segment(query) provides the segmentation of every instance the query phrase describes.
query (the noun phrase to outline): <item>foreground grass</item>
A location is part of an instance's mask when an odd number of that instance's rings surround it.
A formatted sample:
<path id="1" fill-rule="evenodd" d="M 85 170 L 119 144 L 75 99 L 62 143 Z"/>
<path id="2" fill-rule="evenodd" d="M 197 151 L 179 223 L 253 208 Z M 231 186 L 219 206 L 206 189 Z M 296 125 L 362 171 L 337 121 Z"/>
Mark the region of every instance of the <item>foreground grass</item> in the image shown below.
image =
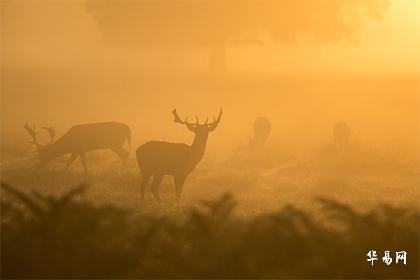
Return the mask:
<path id="1" fill-rule="evenodd" d="M 319 223 L 320 218 L 290 206 L 273 213 L 260 215 L 250 218 L 238 218 L 233 215 L 236 200 L 227 193 L 217 200 L 202 203 L 200 207 L 191 208 L 182 219 L 167 216 L 145 215 L 134 215 L 133 210 L 120 209 L 114 206 L 95 206 L 83 198 L 87 186 L 78 186 L 61 197 L 57 197 L 19 191 L 2 182 L 1 278 L 231 278 L 419 278 L 419 214 L 417 210 L 390 207 L 385 205 L 367 212 L 358 212 L 346 205 L 327 199 L 320 199 L 324 223 Z M 408 266 L 393 263 L 388 267 L 380 260 L 384 250 L 396 251 L 403 250 L 408 252 Z M 372 267 L 366 260 L 366 253 L 373 249 L 379 253 L 379 261 Z"/>

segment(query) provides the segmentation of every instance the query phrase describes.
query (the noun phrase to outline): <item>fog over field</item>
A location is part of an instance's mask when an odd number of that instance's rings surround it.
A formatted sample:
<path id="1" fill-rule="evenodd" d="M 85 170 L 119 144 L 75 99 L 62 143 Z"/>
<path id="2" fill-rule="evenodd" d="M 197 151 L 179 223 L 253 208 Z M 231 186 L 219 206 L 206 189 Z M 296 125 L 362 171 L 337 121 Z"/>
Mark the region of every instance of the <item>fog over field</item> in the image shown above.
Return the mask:
<path id="1" fill-rule="evenodd" d="M 87 185 L 83 200 L 90 206 L 84 208 L 72 200 L 68 207 L 95 219 L 117 217 L 93 210 L 112 207 L 129 211 L 137 222 L 126 222 L 122 228 L 144 223 L 146 216 L 161 226 L 169 221 L 198 223 L 191 211 L 218 200 L 234 221 L 229 227 L 252 228 L 253 221 L 279 213 L 286 219 L 301 216 L 288 213 L 289 206 L 311 215 L 307 220 L 334 232 L 340 228 L 329 219 L 325 211 L 331 201 L 344 204 L 361 215 L 345 221 L 354 232 L 347 234 L 365 250 L 371 245 L 385 249 L 388 239 L 378 233 L 378 239 L 364 240 L 359 231 L 367 230 L 370 211 L 377 211 L 392 221 L 401 219 L 401 229 L 409 224 L 400 213 L 416 213 L 408 234 L 411 260 L 418 260 L 418 242 L 413 236 L 419 232 L 418 217 L 420 194 L 420 26 L 420 1 L 403 0 L 333 1 L 148 1 L 81 1 L 0 1 L 1 23 L 1 181 L 7 184 L 1 192 L 20 200 L 18 193 L 28 194 L 36 192 L 35 197 L 61 197 L 78 186 Z M 388 274 L 354 273 L 337 268 L 337 274 L 324 273 L 331 263 L 308 262 L 308 274 L 293 270 L 270 271 L 267 260 L 253 260 L 255 271 L 243 271 L 240 264 L 222 274 L 204 268 L 212 263 L 203 257 L 203 270 L 180 265 L 177 269 L 168 258 L 157 275 L 160 259 L 146 258 L 150 263 L 126 267 L 113 262 L 115 255 L 108 260 L 98 260 L 98 264 L 115 263 L 116 270 L 102 277 L 213 277 L 272 277 L 276 278 L 341 277 L 412 277 L 418 275 L 418 266 Z M 137 163 L 136 149 L 151 140 L 191 145 L 200 128 L 196 123 L 196 116 L 209 133 L 202 157 L 191 152 L 196 168 L 186 175 L 179 202 L 172 176 L 164 176 L 159 189 L 162 202 L 156 202 L 150 180 L 142 200 L 140 183 L 148 171 Z M 130 132 L 121 143 L 129 158 L 115 146 L 83 150 L 80 143 L 44 162 L 41 153 L 51 139 L 46 128 L 55 127 L 55 141 L 67 133 L 75 125 L 116 122 L 127 125 Z M 190 166 L 177 158 L 182 148 L 172 152 L 159 144 L 151 152 L 149 168 L 160 168 L 164 165 Z M 17 228 L 25 237 L 25 226 L 14 227 L 6 223 L 20 220 L 2 218 L 6 221 L 5 255 L 19 242 Z M 101 269 L 74 265 L 81 274 L 66 275 L 66 265 L 58 263 L 54 276 L 84 278 Z M 115 130 L 109 133 L 91 132 L 91 143 L 107 143 L 118 136 Z M 10 257 L 23 265 L 38 250 L 31 247 L 26 254 Z M 15 273 L 20 267 L 2 261 L 7 277 L 23 277 Z M 29 200 L 18 202 L 2 201 L 2 206 L 12 213 Z M 42 277 L 45 269 L 40 262 L 27 269 Z M 287 244 L 287 234 L 279 239 L 279 248 Z M 65 168 L 72 153 L 77 157 L 70 167 Z M 232 244 L 229 235 L 222 241 L 213 244 Z M 28 244 L 34 244 L 47 236 L 29 239 Z M 304 256 L 311 256 L 311 249 L 302 248 Z M 179 242 L 180 250 L 194 244 Z M 83 156 L 86 151 L 87 172 L 83 167 Z M 186 228 L 178 229 L 180 235 L 190 233 Z M 220 214 L 214 207 L 208 217 Z M 402 245 L 393 239 L 389 244 L 396 247 Z M 185 260 L 193 258 L 194 254 L 184 253 Z M 367 252 L 360 251 L 360 260 L 364 260 Z M 134 260 L 141 257 L 129 255 L 123 258 Z M 37 133 L 36 141 L 30 134 L 32 129 Z M 38 203 L 48 206 L 53 199 Z M 265 266 L 268 274 L 257 272 Z M 248 249 L 256 253 L 261 247 Z M 231 235 L 242 236 L 242 230 Z M 57 249 L 64 258 L 67 253 Z M 220 108 L 224 111 L 217 120 Z"/>

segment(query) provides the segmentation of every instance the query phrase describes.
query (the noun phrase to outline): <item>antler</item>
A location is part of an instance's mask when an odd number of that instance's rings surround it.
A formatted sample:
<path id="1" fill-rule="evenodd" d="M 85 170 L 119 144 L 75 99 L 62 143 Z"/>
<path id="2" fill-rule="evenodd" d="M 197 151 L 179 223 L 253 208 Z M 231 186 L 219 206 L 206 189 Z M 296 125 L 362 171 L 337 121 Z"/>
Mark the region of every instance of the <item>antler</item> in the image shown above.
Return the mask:
<path id="1" fill-rule="evenodd" d="M 177 123 L 183 124 L 187 125 L 188 128 L 193 131 L 198 127 L 207 126 L 207 129 L 208 127 L 209 131 L 213 131 L 217 126 L 221 119 L 222 111 L 222 109 L 221 108 L 217 119 L 214 116 L 213 118 L 213 122 L 209 124 L 208 123 L 208 117 L 206 120 L 204 124 L 200 124 L 199 121 L 198 117 L 196 115 L 196 124 L 190 123 L 187 120 L 187 118 L 185 118 L 185 121 L 182 121 L 177 112 L 175 108 L 172 112 L 172 113 L 174 116 L 174 121 Z"/>
<path id="2" fill-rule="evenodd" d="M 187 120 L 186 118 L 185 121 L 182 121 L 177 113 L 176 109 L 175 108 L 172 112 L 172 113 L 174 116 L 174 122 L 182 124 L 185 124 Z"/>
<path id="3" fill-rule="evenodd" d="M 222 107 L 219 112 L 219 116 L 218 114 L 217 120 L 213 115 L 213 122 L 209 124 L 207 124 L 207 120 L 206 119 L 206 123 L 209 129 L 209 131 L 213 131 L 218 125 L 221 119 L 222 111 Z"/>
<path id="4" fill-rule="evenodd" d="M 48 144 L 47 145 L 52 143 L 54 140 L 56 132 L 55 128 L 50 126 L 51 127 L 41 127 L 48 132 L 50 136 L 50 140 Z"/>
<path id="5" fill-rule="evenodd" d="M 38 147 L 44 147 L 44 146 L 38 143 L 36 137 L 39 132 L 36 129 L 34 124 L 31 128 L 26 122 L 24 127 L 25 129 L 33 139 L 32 143 L 36 145 Z M 43 127 L 41 128 L 45 130 L 49 133 L 50 137 L 50 141 L 45 145 L 47 145 L 51 144 L 54 140 L 56 132 L 54 127 Z"/>
<path id="6" fill-rule="evenodd" d="M 33 141 L 31 142 L 37 146 L 42 146 L 37 142 L 36 137 L 38 133 L 36 130 L 35 126 L 34 124 L 31 128 L 28 124 L 29 123 L 25 123 L 24 129 L 25 127 L 25 129 L 29 134 L 32 137 Z"/>
<path id="7" fill-rule="evenodd" d="M 184 121 L 182 121 L 177 112 L 175 108 L 172 112 L 172 113 L 174 116 L 174 122 L 182 124 L 190 125 L 194 125 L 193 124 L 188 122 L 186 117 Z"/>
<path id="8" fill-rule="evenodd" d="M 183 122 L 177 113 L 176 109 L 175 108 L 172 112 L 175 118 L 174 120 L 176 123 L 185 124 L 189 130 L 195 132 L 197 128 L 199 125 L 198 120 L 196 124 L 190 123 L 187 120 L 187 118 L 185 118 L 185 122 L 184 120 Z"/>

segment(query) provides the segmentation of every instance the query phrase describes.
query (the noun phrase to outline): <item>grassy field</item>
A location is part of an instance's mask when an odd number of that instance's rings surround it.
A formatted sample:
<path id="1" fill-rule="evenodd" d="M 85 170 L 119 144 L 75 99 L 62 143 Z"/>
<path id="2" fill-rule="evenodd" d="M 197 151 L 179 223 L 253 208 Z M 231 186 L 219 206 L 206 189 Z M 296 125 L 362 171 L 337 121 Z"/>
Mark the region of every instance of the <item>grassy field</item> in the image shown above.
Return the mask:
<path id="1" fill-rule="evenodd" d="M 417 207 L 419 199 L 420 175 L 418 160 L 414 157 L 410 158 L 395 158 L 356 149 L 341 152 L 333 147 L 326 147 L 297 157 L 291 152 L 286 153 L 275 150 L 270 150 L 257 154 L 238 149 L 222 158 L 217 158 L 212 154 L 208 154 L 195 170 L 187 179 L 184 189 L 181 203 L 175 204 L 175 194 L 172 177 L 166 176 L 159 190 L 163 199 L 162 205 L 157 205 L 148 189 L 144 203 L 140 201 L 139 186 L 141 177 L 133 151 L 131 153 L 128 165 L 124 168 L 112 152 L 95 151 L 88 154 L 89 174 L 85 178 L 80 162 L 76 161 L 69 170 L 64 170 L 66 157 L 60 158 L 43 169 L 38 168 L 36 155 L 21 150 L 20 156 L 8 157 L 4 156 L 1 164 L 2 180 L 19 189 L 26 190 L 34 190 L 47 194 L 60 194 L 81 183 L 87 182 L 90 186 L 88 196 L 94 203 L 109 204 L 159 213 L 189 207 L 202 200 L 214 199 L 227 192 L 232 193 L 238 201 L 238 214 L 245 216 L 275 210 L 287 204 L 310 210 L 314 207 L 314 199 L 321 197 L 329 198 L 350 204 L 355 207 L 365 209 L 384 203 L 396 206 Z"/>
<path id="2" fill-rule="evenodd" d="M 220 159 L 209 153 L 193 173 L 188 177 L 180 204 L 176 203 L 172 177 L 165 178 L 160 189 L 162 204 L 157 204 L 148 189 L 144 202 L 140 200 L 139 185 L 141 176 L 132 152 L 127 166 L 123 167 L 112 153 L 98 151 L 88 154 L 89 174 L 85 177 L 79 161 L 65 171 L 65 158 L 59 159 L 42 169 L 38 167 L 36 157 L 21 149 L 3 150 L 2 166 L 2 226 L 2 273 L 4 277 L 37 278 L 137 277 L 156 278 L 224 278 L 228 277 L 253 278 L 320 278 L 417 278 L 419 274 L 419 167 L 416 157 L 398 158 L 355 148 L 345 151 L 329 146 L 299 155 L 271 150 L 256 154 L 240 148 Z M 408 250 L 409 267 L 397 266 L 388 267 L 379 262 L 373 269 L 366 260 L 366 254 L 371 248 L 381 253 L 385 250 Z"/>

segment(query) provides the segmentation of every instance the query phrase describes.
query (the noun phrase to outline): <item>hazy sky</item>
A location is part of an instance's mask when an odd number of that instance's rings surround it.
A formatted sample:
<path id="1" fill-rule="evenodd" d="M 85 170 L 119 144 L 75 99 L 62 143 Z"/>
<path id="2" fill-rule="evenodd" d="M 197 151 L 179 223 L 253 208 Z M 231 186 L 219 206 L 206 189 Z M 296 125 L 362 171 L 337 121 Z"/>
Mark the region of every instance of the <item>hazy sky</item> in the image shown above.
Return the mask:
<path id="1" fill-rule="evenodd" d="M 319 136 L 324 142 L 330 140 L 332 125 L 337 121 L 348 121 L 356 133 L 354 137 L 386 139 L 392 145 L 398 137 L 417 144 L 419 117 L 420 0 L 393 0 L 384 13 L 382 19 L 358 18 L 358 29 L 338 42 L 319 43 L 307 36 L 298 36 L 294 44 L 273 44 L 267 37 L 263 45 L 227 47 L 227 61 L 231 73 L 247 72 L 247 75 L 232 75 L 232 80 L 220 87 L 208 79 L 209 50 L 205 48 L 177 50 L 172 52 L 141 48 L 137 45 L 112 46 L 83 1 L 2 1 L 0 3 L 2 19 L 1 65 L 2 69 L 1 105 L 2 137 L 11 131 L 19 137 L 10 137 L 11 141 L 28 139 L 21 126 L 27 121 L 41 125 L 56 125 L 59 135 L 75 124 L 113 120 L 125 122 L 131 126 L 136 144 L 148 139 L 172 139 L 190 142 L 191 134 L 172 122 L 171 110 L 177 106 L 181 115 L 192 117 L 197 114 L 202 118 L 216 113 L 222 105 L 225 113 L 215 138 L 230 137 L 235 144 L 246 142 L 255 118 L 262 115 L 266 116 L 273 122 L 273 134 L 283 141 L 287 138 L 291 141 L 307 141 Z M 314 80 L 301 82 L 300 78 Z M 318 77 L 323 77 L 322 82 L 316 81 Z M 201 69 L 201 75 L 193 76 Z M 335 80 L 330 78 L 335 76 L 341 77 Z M 298 78 L 288 79 L 290 75 Z"/>
<path id="2" fill-rule="evenodd" d="M 181 52 L 167 60 L 169 55 L 132 47 L 113 48 L 107 45 L 104 36 L 97 27 L 97 23 L 87 11 L 83 1 L 1 1 L 2 15 L 2 65 L 17 67 L 88 67 L 94 65 L 108 65 L 129 67 L 171 65 L 176 68 L 200 67 L 205 68 L 208 60 L 206 50 Z M 301 37 L 296 44 L 273 44 L 268 41 L 262 46 L 230 47 L 227 51 L 229 68 L 234 70 L 268 72 L 282 74 L 341 75 L 339 74 L 410 75 L 418 74 L 419 66 L 420 32 L 420 0 L 393 0 L 384 14 L 384 19 L 379 21 L 366 19 L 361 25 L 362 27 L 349 37 L 337 43 L 318 44 L 309 38 Z"/>

